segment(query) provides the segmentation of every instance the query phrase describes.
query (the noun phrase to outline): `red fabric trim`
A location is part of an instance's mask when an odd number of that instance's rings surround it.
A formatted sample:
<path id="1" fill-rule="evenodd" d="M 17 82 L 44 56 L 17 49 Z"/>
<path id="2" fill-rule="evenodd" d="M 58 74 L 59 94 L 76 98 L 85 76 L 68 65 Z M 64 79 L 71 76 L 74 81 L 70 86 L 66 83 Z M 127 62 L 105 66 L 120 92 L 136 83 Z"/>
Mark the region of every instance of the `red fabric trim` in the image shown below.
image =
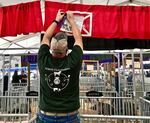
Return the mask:
<path id="1" fill-rule="evenodd" d="M 69 10 L 73 11 L 90 12 L 93 14 L 92 21 L 92 33 L 91 37 L 100 38 L 121 38 L 140 39 L 150 39 L 150 7 L 140 6 L 141 7 L 133 6 L 111 6 L 91 5 L 72 4 L 68 3 L 60 3 L 56 2 L 46 1 L 45 4 L 45 19 L 44 30 L 46 30 L 51 23 L 55 18 L 56 14 L 59 9 L 63 9 L 65 11 Z M 88 28 L 89 24 L 88 23 L 84 23 L 84 26 Z"/>
<path id="2" fill-rule="evenodd" d="M 4 9 L 0 8 L 0 36 L 1 34 L 2 26 L 3 14 L 3 10 Z"/>
<path id="3" fill-rule="evenodd" d="M 2 7 L 3 11 L 3 17 L 2 28 L 2 32 L 0 36 L 14 36 L 18 34 L 27 34 L 31 32 L 41 32 L 43 30 L 42 19 L 41 11 L 40 6 L 40 1 L 35 1 L 37 2 L 32 2 L 19 4 L 5 7 Z"/>

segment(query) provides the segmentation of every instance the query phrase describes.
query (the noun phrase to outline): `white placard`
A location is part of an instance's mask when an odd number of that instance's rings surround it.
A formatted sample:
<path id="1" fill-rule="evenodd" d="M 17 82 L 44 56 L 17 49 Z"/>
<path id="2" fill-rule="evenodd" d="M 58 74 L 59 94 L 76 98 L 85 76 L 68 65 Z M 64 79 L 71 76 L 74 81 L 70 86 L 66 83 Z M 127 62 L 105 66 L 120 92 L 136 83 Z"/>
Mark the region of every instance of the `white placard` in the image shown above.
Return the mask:
<path id="1" fill-rule="evenodd" d="M 62 23 L 61 26 L 60 30 L 63 31 L 67 32 L 72 33 L 72 29 L 70 24 L 66 18 Z M 75 15 L 74 14 L 74 18 L 75 22 L 77 25 L 80 31 L 81 32 L 83 25 L 84 17 L 83 16 Z"/>

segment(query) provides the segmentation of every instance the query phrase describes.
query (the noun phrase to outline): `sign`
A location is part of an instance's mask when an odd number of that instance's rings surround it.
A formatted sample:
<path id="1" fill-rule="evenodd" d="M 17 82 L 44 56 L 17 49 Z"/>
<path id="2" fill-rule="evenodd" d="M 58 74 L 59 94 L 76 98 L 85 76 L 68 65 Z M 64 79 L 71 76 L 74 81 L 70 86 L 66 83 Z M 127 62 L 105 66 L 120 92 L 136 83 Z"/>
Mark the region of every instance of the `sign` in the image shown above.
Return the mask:
<path id="1" fill-rule="evenodd" d="M 88 91 L 86 94 L 86 96 L 97 97 L 99 97 L 103 96 L 102 92 L 94 91 Z"/>
<path id="2" fill-rule="evenodd" d="M 38 96 L 38 92 L 36 91 L 30 91 L 26 93 L 26 96 Z"/>

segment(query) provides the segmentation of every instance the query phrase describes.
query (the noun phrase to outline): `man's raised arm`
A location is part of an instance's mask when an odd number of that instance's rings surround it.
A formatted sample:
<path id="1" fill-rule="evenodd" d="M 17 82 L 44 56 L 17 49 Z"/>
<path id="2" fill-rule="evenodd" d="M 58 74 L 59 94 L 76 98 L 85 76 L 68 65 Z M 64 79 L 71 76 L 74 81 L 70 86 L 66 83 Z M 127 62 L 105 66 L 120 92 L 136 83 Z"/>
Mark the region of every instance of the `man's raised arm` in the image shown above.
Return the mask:
<path id="1" fill-rule="evenodd" d="M 55 19 L 48 28 L 45 33 L 42 41 L 42 44 L 47 44 L 49 47 L 50 43 L 50 40 L 52 37 L 56 27 L 62 19 L 65 13 L 60 10 L 59 9 Z"/>
<path id="2" fill-rule="evenodd" d="M 72 28 L 73 35 L 75 39 L 75 44 L 73 45 L 79 45 L 83 51 L 83 45 L 81 33 L 75 22 L 73 13 L 71 11 L 67 11 L 67 18 Z"/>

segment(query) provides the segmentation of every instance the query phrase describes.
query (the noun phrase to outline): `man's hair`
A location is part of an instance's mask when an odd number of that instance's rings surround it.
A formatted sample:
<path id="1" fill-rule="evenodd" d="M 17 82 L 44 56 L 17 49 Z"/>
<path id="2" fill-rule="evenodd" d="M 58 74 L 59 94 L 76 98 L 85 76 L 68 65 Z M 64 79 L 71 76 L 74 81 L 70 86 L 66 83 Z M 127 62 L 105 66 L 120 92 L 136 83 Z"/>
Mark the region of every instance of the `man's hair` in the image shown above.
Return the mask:
<path id="1" fill-rule="evenodd" d="M 52 53 L 62 53 L 66 52 L 67 48 L 68 50 L 67 41 L 67 35 L 63 32 L 58 32 L 51 40 L 51 47 Z"/>

